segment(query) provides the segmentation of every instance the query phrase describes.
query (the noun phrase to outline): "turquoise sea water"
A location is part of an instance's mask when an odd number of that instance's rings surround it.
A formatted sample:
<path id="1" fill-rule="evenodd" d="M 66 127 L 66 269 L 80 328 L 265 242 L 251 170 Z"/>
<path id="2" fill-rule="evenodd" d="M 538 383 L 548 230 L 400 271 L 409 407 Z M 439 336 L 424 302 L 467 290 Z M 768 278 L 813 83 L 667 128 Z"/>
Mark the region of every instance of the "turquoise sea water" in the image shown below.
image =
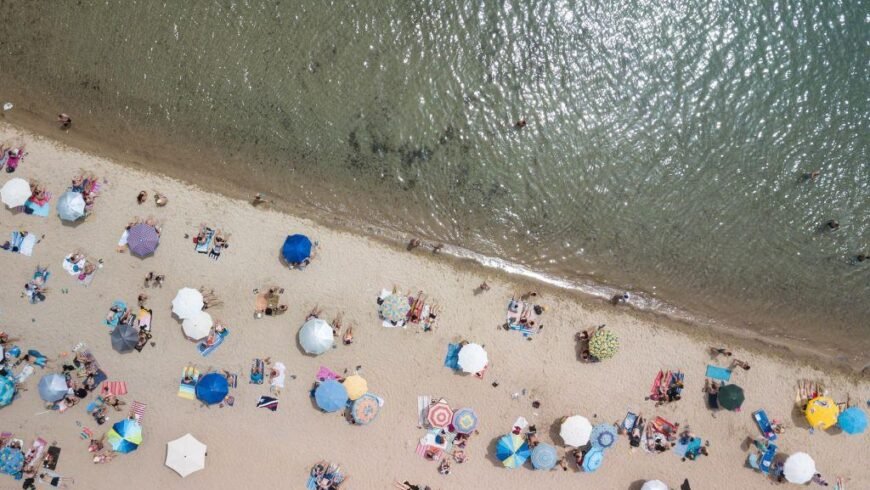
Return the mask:
<path id="1" fill-rule="evenodd" d="M 280 0 L 184 2 L 102 1 L 0 2 L 0 18 L 16 32 L 0 39 L 0 96 L 36 113 L 70 112 L 77 128 L 103 136 L 107 145 L 135 146 L 158 137 L 166 147 L 197 147 L 208 158 L 179 162 L 189 174 L 218 172 L 314 209 L 357 222 L 441 241 L 482 255 L 492 264 L 519 266 L 601 294 L 623 288 L 638 292 L 637 304 L 654 310 L 679 308 L 778 338 L 809 341 L 861 362 L 870 362 L 870 262 L 852 263 L 856 253 L 870 253 L 870 170 L 868 166 L 868 10 L 865 2 L 795 0 L 775 2 L 707 1 L 337 2 Z M 842 225 L 833 233 L 821 228 L 831 218 Z M 801 175 L 819 169 L 819 179 L 807 183 Z M 529 122 L 521 131 L 512 126 L 522 117 Z"/>

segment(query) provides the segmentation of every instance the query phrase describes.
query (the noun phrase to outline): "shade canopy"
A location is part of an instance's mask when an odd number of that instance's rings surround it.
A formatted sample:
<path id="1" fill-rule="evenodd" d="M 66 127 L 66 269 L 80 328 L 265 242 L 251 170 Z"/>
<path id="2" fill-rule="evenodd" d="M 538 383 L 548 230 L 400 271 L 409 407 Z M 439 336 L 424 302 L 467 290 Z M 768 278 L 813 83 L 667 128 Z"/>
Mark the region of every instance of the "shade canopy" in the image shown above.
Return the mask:
<path id="1" fill-rule="evenodd" d="M 357 374 L 346 377 L 343 383 L 347 392 L 348 398 L 351 400 L 356 400 L 358 399 L 368 392 L 368 388 L 366 380 Z"/>
<path id="2" fill-rule="evenodd" d="M 86 204 L 83 196 L 81 192 L 67 191 L 59 197 L 57 204 L 57 209 L 58 215 L 62 221 L 75 221 L 81 218 L 85 215 Z"/>
<path id="3" fill-rule="evenodd" d="M 127 240 L 127 244 L 131 254 L 141 257 L 147 256 L 153 253 L 156 249 L 159 243 L 159 234 L 154 226 L 143 223 L 139 223 L 130 228 Z"/>
<path id="4" fill-rule="evenodd" d="M 14 379 L 8 376 L 0 376 L 0 407 L 2 407 L 10 404 L 12 401 L 16 392 L 15 387 L 15 383 Z M 2 355 L 1 351 L 0 355 Z"/>
<path id="5" fill-rule="evenodd" d="M 206 311 L 201 311 L 186 319 L 182 323 L 182 328 L 185 335 L 192 340 L 199 340 L 204 338 L 209 335 L 213 322 L 212 318 Z"/>
<path id="6" fill-rule="evenodd" d="M 861 434 L 866 430 L 868 423 L 866 414 L 863 410 L 856 406 L 852 406 L 841 412 L 838 418 L 838 424 L 843 431 L 850 435 Z"/>
<path id="7" fill-rule="evenodd" d="M 562 424 L 560 430 L 560 436 L 567 446 L 579 447 L 588 443 L 591 435 L 592 427 L 588 419 L 579 415 L 575 415 L 567 418 Z"/>
<path id="8" fill-rule="evenodd" d="M 379 315 L 385 320 L 395 323 L 405 320 L 410 310 L 410 304 L 407 297 L 399 294 L 392 294 L 385 297 L 379 307 Z"/>
<path id="9" fill-rule="evenodd" d="M 345 407 L 348 401 L 348 395 L 344 385 L 336 380 L 326 380 L 316 387 L 315 394 L 315 400 L 318 407 L 325 412 L 335 412 Z"/>
<path id="10" fill-rule="evenodd" d="M 427 420 L 432 427 L 445 428 L 449 426 L 453 419 L 453 411 L 447 403 L 443 401 L 440 401 L 430 406 L 427 416 Z"/>
<path id="11" fill-rule="evenodd" d="M 788 457 L 783 468 L 783 473 L 786 479 L 791 483 L 802 484 L 809 482 L 816 472 L 816 468 L 814 460 L 806 453 L 802 452 L 798 452 Z"/>
<path id="12" fill-rule="evenodd" d="M 476 373 L 481 371 L 488 365 L 488 356 L 483 347 L 475 343 L 470 343 L 463 346 L 460 350 L 458 356 L 458 363 L 461 369 L 467 373 Z"/>
<path id="13" fill-rule="evenodd" d="M 175 471 L 183 478 L 197 471 L 202 470 L 205 466 L 205 459 L 207 446 L 188 433 L 188 434 L 167 443 L 167 452 L 165 465 Z"/>
<path id="14" fill-rule="evenodd" d="M 380 404 L 378 399 L 374 394 L 367 393 L 354 401 L 351 410 L 351 415 L 355 424 L 360 425 L 366 425 L 376 418 L 380 408 Z"/>
<path id="15" fill-rule="evenodd" d="M 126 324 L 122 324 L 115 327 L 110 336 L 113 349 L 120 353 L 125 353 L 134 350 L 139 341 L 139 330 L 132 325 Z"/>
<path id="16" fill-rule="evenodd" d="M 11 208 L 23 206 L 32 194 L 30 184 L 25 180 L 21 178 L 12 178 L 4 184 L 0 190 L 0 200 L 6 205 Z"/>
<path id="17" fill-rule="evenodd" d="M 529 457 L 532 454 L 524 437 L 511 433 L 503 436 L 498 440 L 496 447 L 496 455 L 506 468 L 516 468 L 521 466 Z"/>
<path id="18" fill-rule="evenodd" d="M 298 334 L 298 340 L 304 351 L 309 354 L 318 355 L 325 353 L 333 347 L 334 343 L 334 337 L 332 327 L 324 320 L 317 318 L 312 318 L 304 323 Z"/>
<path id="19" fill-rule="evenodd" d="M 179 290 L 172 302 L 172 313 L 181 319 L 186 319 L 192 317 L 203 310 L 204 300 L 201 292 L 195 289 L 186 287 Z"/>
<path id="20" fill-rule="evenodd" d="M 111 430 L 107 434 L 107 441 L 114 451 L 121 453 L 129 453 L 136 450 L 143 441 L 141 427 L 138 422 L 132 419 L 123 419 L 113 425 Z"/>
<path id="21" fill-rule="evenodd" d="M 291 264 L 297 264 L 301 263 L 306 259 L 310 257 L 311 253 L 312 244 L 310 240 L 307 236 L 299 234 L 296 234 L 287 236 L 281 250 L 281 253 L 284 260 Z"/>
<path id="22" fill-rule="evenodd" d="M 229 392 L 229 386 L 225 376 L 217 373 L 209 373 L 199 379 L 195 387 L 196 398 L 209 405 L 219 403 L 225 399 Z"/>
<path id="23" fill-rule="evenodd" d="M 669 490 L 668 486 L 663 482 L 659 480 L 647 480 L 643 485 L 640 490 Z"/>
<path id="24" fill-rule="evenodd" d="M 64 398 L 68 392 L 68 388 L 66 378 L 62 375 L 55 373 L 54 373 L 43 376 L 40 380 L 38 386 L 39 393 L 42 400 L 51 403 L 56 402 Z"/>
<path id="25" fill-rule="evenodd" d="M 462 408 L 454 412 L 452 423 L 456 432 L 459 433 L 470 434 L 476 429 L 479 423 L 478 416 L 474 410 L 470 408 Z"/>
<path id="26" fill-rule="evenodd" d="M 825 430 L 837 423 L 839 414 L 839 407 L 831 397 L 821 396 L 813 399 L 808 402 L 805 415 L 811 427 Z"/>
<path id="27" fill-rule="evenodd" d="M 736 410 L 740 408 L 745 399 L 744 393 L 742 388 L 733 384 L 726 384 L 728 385 L 721 386 L 718 391 L 718 404 L 723 408 L 730 410 Z"/>
<path id="28" fill-rule="evenodd" d="M 600 467 L 603 462 L 604 454 L 603 450 L 596 448 L 592 448 L 583 456 L 582 467 L 583 472 L 594 472 Z"/>
<path id="29" fill-rule="evenodd" d="M 542 470 L 548 470 L 554 467 L 559 460 L 556 448 L 550 444 L 540 443 L 531 450 L 531 462 L 535 469 Z"/>
<path id="30" fill-rule="evenodd" d="M 606 329 L 596 331 L 589 343 L 589 353 L 597 359 L 602 360 L 612 358 L 618 350 L 619 344 L 619 340 L 615 333 Z"/>
<path id="31" fill-rule="evenodd" d="M 591 445 L 600 449 L 606 449 L 610 447 L 615 443 L 618 434 L 616 427 L 612 424 L 598 424 L 593 427 L 590 436 Z"/>

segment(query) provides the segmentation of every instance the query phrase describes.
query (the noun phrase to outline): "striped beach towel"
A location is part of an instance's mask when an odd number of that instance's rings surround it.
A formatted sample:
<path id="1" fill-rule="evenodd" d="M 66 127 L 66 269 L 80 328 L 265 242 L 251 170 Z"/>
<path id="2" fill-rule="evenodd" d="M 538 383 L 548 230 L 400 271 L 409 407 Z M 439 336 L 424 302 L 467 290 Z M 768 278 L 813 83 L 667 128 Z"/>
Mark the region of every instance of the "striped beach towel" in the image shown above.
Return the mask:
<path id="1" fill-rule="evenodd" d="M 185 399 L 191 400 L 195 400 L 195 386 L 200 374 L 196 368 L 188 367 L 183 369 L 181 381 L 177 395 Z M 185 382 L 185 378 L 189 375 L 191 379 L 189 382 Z"/>
<path id="2" fill-rule="evenodd" d="M 138 423 L 142 424 L 147 406 L 147 404 L 137 401 L 133 401 L 131 404 L 131 415 Z"/>
<path id="3" fill-rule="evenodd" d="M 125 382 L 121 381 L 105 381 L 102 386 L 101 393 L 103 396 L 108 395 L 112 395 L 119 396 L 127 394 L 127 387 Z"/>
<path id="4" fill-rule="evenodd" d="M 87 440 L 90 439 L 93 435 L 93 431 L 87 427 L 82 427 L 81 434 L 80 432 L 80 436 L 83 440 Z"/>

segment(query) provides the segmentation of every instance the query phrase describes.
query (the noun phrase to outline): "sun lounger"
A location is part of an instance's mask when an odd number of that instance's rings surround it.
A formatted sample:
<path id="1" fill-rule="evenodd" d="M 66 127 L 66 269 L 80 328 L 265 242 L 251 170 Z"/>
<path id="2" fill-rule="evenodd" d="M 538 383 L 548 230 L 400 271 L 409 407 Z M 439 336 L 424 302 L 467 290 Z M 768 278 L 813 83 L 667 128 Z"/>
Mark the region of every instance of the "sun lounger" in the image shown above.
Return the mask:
<path id="1" fill-rule="evenodd" d="M 182 376 L 177 395 L 182 398 L 190 400 L 195 400 L 195 386 L 201 373 L 194 367 L 185 367 L 182 372 Z M 190 381 L 185 382 L 185 378 L 189 376 L 190 377 Z"/>
<path id="2" fill-rule="evenodd" d="M 760 466 L 759 470 L 765 475 L 769 475 L 774 458 L 778 449 L 776 445 L 772 444 L 768 444 L 767 450 L 760 461 L 759 466 Z"/>
<path id="3" fill-rule="evenodd" d="M 754 419 L 762 434 L 766 438 L 770 441 L 773 441 L 777 439 L 777 436 L 773 429 L 766 413 L 762 408 L 752 413 Z"/>
<path id="4" fill-rule="evenodd" d="M 705 376 L 712 379 L 728 382 L 730 379 L 732 373 L 731 369 L 726 368 L 712 365 L 707 365 Z"/>
<path id="5" fill-rule="evenodd" d="M 206 345 L 206 340 L 202 340 L 197 343 L 197 349 L 200 354 L 204 357 L 206 357 L 213 353 L 224 341 L 230 332 L 228 328 L 225 328 L 223 331 L 216 335 L 215 342 L 210 346 Z"/>
<path id="6" fill-rule="evenodd" d="M 210 228 L 206 228 L 205 233 L 205 239 L 202 243 L 198 243 L 195 247 L 196 252 L 204 254 L 208 253 L 212 240 L 216 232 Z"/>

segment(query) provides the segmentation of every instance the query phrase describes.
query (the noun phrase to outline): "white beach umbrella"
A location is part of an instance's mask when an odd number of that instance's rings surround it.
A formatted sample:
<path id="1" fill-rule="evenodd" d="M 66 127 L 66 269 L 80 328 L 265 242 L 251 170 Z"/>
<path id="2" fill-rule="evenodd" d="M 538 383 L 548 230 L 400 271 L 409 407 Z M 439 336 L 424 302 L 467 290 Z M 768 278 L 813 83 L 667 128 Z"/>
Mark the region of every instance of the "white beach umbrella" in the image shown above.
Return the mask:
<path id="1" fill-rule="evenodd" d="M 167 453 L 165 463 L 168 467 L 175 471 L 183 478 L 205 467 L 205 459 L 207 446 L 188 433 L 180 438 L 167 443 Z"/>
<path id="2" fill-rule="evenodd" d="M 458 364 L 463 371 L 467 373 L 476 373 L 481 371 L 488 365 L 488 356 L 483 347 L 475 343 L 469 343 L 461 348 L 458 355 Z"/>
<path id="3" fill-rule="evenodd" d="M 6 205 L 11 208 L 21 206 L 25 204 L 32 194 L 30 184 L 25 180 L 21 178 L 12 178 L 4 184 L 0 190 L 0 200 Z"/>
<path id="4" fill-rule="evenodd" d="M 589 442 L 592 426 L 588 419 L 582 416 L 576 415 L 567 418 L 562 424 L 560 430 L 560 435 L 566 446 L 581 447 Z"/>
<path id="5" fill-rule="evenodd" d="M 209 333 L 213 323 L 212 317 L 206 311 L 201 311 L 194 316 L 188 318 L 183 321 L 182 326 L 184 334 L 191 339 L 198 340 L 205 338 Z"/>
<path id="6" fill-rule="evenodd" d="M 300 344 L 306 353 L 315 355 L 319 355 L 324 353 L 333 347 L 334 343 L 334 338 L 331 326 L 324 320 L 318 318 L 314 318 L 304 323 L 299 332 L 298 337 Z"/>
<path id="7" fill-rule="evenodd" d="M 802 484 L 809 482 L 816 472 L 816 468 L 814 460 L 806 453 L 802 452 L 798 452 L 788 457 L 784 465 L 783 472 L 786 479 L 791 483 Z"/>
<path id="8" fill-rule="evenodd" d="M 663 482 L 659 480 L 647 480 L 643 485 L 640 490 L 669 490 L 668 486 Z"/>
<path id="9" fill-rule="evenodd" d="M 198 290 L 191 288 L 183 288 L 178 291 L 176 296 L 172 301 L 172 312 L 181 319 L 186 319 L 191 317 L 202 311 L 204 304 L 202 295 Z"/>

